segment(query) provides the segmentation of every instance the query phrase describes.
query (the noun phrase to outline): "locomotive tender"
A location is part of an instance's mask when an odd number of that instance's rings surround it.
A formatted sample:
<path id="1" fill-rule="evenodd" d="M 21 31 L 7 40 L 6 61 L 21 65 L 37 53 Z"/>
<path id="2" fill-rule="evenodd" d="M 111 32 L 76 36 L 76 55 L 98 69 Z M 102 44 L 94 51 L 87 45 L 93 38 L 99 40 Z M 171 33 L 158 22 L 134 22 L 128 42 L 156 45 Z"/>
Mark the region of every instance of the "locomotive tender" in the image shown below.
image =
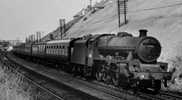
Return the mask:
<path id="1" fill-rule="evenodd" d="M 27 44 L 23 44 L 19 46 L 14 47 L 13 52 L 18 55 L 39 59 L 46 61 L 51 62 L 58 65 L 63 69 L 68 71 L 74 73 L 82 75 L 86 77 L 90 77 L 94 78 L 99 81 L 103 81 L 107 83 L 111 83 L 116 86 L 129 87 L 137 87 L 147 89 L 151 89 L 157 91 L 161 89 L 161 85 L 164 81 L 166 87 L 166 83 L 170 78 L 170 74 L 167 70 L 167 63 L 159 62 L 157 60 L 161 53 L 161 47 L 160 43 L 157 39 L 153 37 L 147 36 L 147 30 L 142 29 L 144 30 L 140 30 L 140 33 L 138 37 L 135 37 L 125 32 L 120 32 L 116 35 L 112 34 L 103 34 L 91 36 L 86 36 L 79 38 L 64 40 L 54 40 L 42 43 Z"/>

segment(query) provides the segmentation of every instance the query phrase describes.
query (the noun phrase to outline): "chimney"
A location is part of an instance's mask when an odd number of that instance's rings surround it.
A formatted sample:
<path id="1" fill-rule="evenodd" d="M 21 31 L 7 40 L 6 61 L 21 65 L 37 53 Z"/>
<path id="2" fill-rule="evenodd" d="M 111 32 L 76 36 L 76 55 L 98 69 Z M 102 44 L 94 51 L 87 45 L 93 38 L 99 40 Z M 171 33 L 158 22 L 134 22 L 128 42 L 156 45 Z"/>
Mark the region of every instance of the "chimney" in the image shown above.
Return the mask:
<path id="1" fill-rule="evenodd" d="M 147 36 L 147 32 L 149 32 L 145 29 L 140 29 L 139 32 L 139 37 L 146 37 Z"/>

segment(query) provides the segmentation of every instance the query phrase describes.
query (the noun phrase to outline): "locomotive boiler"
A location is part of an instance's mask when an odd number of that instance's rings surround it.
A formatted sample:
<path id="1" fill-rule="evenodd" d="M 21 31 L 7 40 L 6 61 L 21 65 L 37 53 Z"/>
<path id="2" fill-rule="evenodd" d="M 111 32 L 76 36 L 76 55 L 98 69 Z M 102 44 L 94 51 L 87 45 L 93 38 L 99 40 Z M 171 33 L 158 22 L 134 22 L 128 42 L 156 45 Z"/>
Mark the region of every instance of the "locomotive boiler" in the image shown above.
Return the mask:
<path id="1" fill-rule="evenodd" d="M 141 30 L 140 32 L 140 36 L 138 37 L 134 37 L 130 34 L 128 34 L 124 32 L 118 33 L 118 36 L 112 37 L 107 39 L 103 39 L 101 38 L 98 42 L 98 49 L 100 53 L 100 54 L 105 55 L 103 56 L 109 55 L 113 56 L 116 55 L 120 56 L 124 58 L 127 58 L 128 55 L 132 56 L 132 60 L 133 59 L 139 59 L 141 62 L 146 63 L 155 63 L 160 55 L 161 51 L 161 46 L 158 40 L 153 37 L 150 37 L 146 36 L 146 30 Z M 131 59 L 131 58 L 128 58 L 128 60 Z"/>

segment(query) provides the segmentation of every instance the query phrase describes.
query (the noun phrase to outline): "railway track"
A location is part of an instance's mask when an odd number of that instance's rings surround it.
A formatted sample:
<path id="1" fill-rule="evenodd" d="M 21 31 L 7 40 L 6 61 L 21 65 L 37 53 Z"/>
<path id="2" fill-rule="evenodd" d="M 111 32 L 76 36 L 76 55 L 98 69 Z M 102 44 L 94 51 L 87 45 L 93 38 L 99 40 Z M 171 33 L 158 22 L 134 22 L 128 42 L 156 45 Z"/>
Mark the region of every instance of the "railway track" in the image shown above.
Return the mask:
<path id="1" fill-rule="evenodd" d="M 111 95 L 111 96 L 116 97 L 119 99 L 130 100 L 136 99 L 138 100 L 142 100 L 144 99 L 140 98 L 133 94 L 133 92 L 125 90 L 121 90 L 111 86 L 109 86 L 105 84 L 99 83 L 101 82 L 90 81 L 90 83 L 84 82 L 82 82 L 85 80 L 80 80 L 79 81 L 84 83 L 82 84 L 84 84 L 93 88 L 96 90 L 104 92 Z M 91 82 L 91 86 L 90 84 Z"/>
<path id="2" fill-rule="evenodd" d="M 114 88 L 116 87 L 105 85 L 107 84 L 102 84 L 102 83 L 93 81 L 91 82 L 85 82 L 84 80 L 78 79 L 78 83 L 86 86 L 90 88 L 92 88 L 101 92 L 103 92 L 109 95 L 114 97 L 115 99 L 120 100 L 129 100 L 133 99 L 142 100 L 182 100 L 181 96 L 180 95 L 168 92 L 161 92 L 158 94 L 154 95 L 146 93 L 140 92 L 135 93 L 131 90 L 127 90 L 127 91 L 122 89 Z"/>
<path id="3" fill-rule="evenodd" d="M 124 92 L 131 95 L 135 95 L 136 96 L 136 100 L 138 100 L 139 97 L 139 99 L 150 100 L 182 100 L 182 93 L 177 93 L 170 91 L 163 91 L 161 90 L 158 94 L 148 93 L 151 91 L 145 92 L 147 93 L 143 92 L 139 92 L 141 91 L 135 92 L 133 92 L 135 91 L 131 89 L 129 90 L 124 90 L 120 88 L 115 87 L 111 85 L 109 85 L 109 86 L 103 83 L 99 82 L 97 82 L 97 81 L 92 83 L 107 87 L 109 91 L 110 90 L 113 90 L 121 92 Z"/>
<path id="4" fill-rule="evenodd" d="M 170 100 L 182 100 L 182 94 L 178 94 L 174 92 L 171 92 L 171 91 L 160 91 L 160 94 L 159 95 L 161 95 L 161 96 L 166 96 L 171 99 Z M 169 99 L 168 100 L 169 100 Z"/>
<path id="5" fill-rule="evenodd" d="M 142 100 L 140 99 L 147 100 L 182 100 L 182 95 L 180 95 L 176 93 L 168 91 L 159 91 L 161 92 L 157 94 L 149 93 L 148 93 L 149 91 L 145 93 L 146 92 L 139 92 L 141 91 L 135 92 L 133 92 L 135 91 L 131 89 L 129 90 L 118 89 L 118 88 L 112 86 L 108 86 L 102 83 L 94 82 L 97 84 L 99 84 L 103 86 L 108 87 L 108 91 L 109 89 L 113 89 L 117 91 L 124 92 L 131 95 L 135 95 L 136 96 L 136 100 Z M 129 98 L 128 100 L 130 100 Z"/>
<path id="6" fill-rule="evenodd" d="M 148 98 L 151 98 L 148 100 L 182 100 L 182 96 L 178 95 L 174 93 L 168 92 L 163 92 L 165 91 L 161 92 L 160 93 L 155 95 L 147 94 L 143 95 L 145 93 L 141 93 L 143 96 L 143 97 Z M 149 97 L 147 97 L 147 96 L 148 96 Z"/>

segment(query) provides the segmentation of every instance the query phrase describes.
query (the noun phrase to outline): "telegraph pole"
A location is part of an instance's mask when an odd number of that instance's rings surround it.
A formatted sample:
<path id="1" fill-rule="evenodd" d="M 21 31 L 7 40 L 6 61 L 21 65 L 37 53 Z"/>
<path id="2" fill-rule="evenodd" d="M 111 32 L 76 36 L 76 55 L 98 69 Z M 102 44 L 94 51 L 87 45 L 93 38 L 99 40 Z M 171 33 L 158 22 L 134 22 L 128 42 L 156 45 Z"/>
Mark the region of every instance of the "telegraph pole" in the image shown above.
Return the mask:
<path id="1" fill-rule="evenodd" d="M 124 0 L 124 23 L 127 24 L 126 13 L 126 0 Z"/>
<path id="2" fill-rule="evenodd" d="M 37 41 L 38 42 L 40 42 L 41 38 L 41 32 L 39 30 L 37 33 L 36 31 Z"/>
<path id="3" fill-rule="evenodd" d="M 90 7 L 92 7 L 92 0 L 90 0 Z"/>
<path id="4" fill-rule="evenodd" d="M 120 27 L 121 20 L 120 19 L 120 0 L 117 0 L 117 2 L 118 6 L 117 4 L 118 10 L 118 27 Z"/>
<path id="5" fill-rule="evenodd" d="M 92 10 L 92 0 L 90 0 L 90 10 Z"/>
<path id="6" fill-rule="evenodd" d="M 65 19 L 61 19 L 59 20 L 60 24 L 60 35 L 61 39 L 63 39 L 63 35 L 66 35 L 64 34 L 65 32 L 66 24 L 66 20 Z"/>
<path id="7" fill-rule="evenodd" d="M 126 17 L 127 13 L 127 9 L 126 0 L 117 0 L 118 12 L 118 24 L 119 28 L 121 25 L 121 17 L 120 19 L 121 15 L 122 13 L 124 16 L 124 24 L 127 24 L 127 15 Z"/>

